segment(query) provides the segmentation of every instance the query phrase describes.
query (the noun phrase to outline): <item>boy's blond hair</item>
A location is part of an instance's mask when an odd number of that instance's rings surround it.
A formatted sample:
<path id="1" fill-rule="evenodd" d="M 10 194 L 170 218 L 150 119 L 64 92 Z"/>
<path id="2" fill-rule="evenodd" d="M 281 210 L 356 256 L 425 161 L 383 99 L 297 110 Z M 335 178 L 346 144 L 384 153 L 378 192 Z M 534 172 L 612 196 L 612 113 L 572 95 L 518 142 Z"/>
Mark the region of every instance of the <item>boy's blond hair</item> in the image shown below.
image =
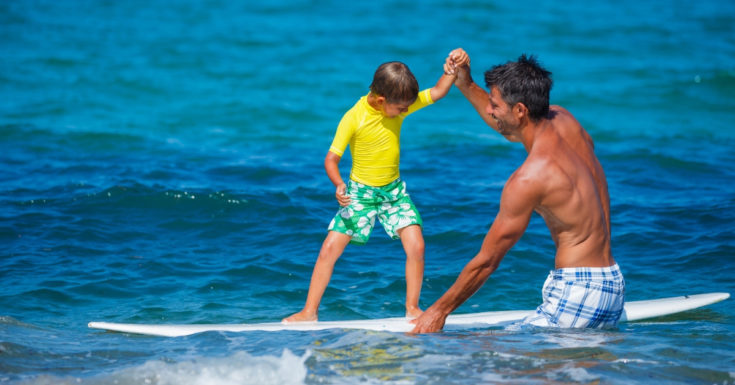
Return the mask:
<path id="1" fill-rule="evenodd" d="M 413 103 L 418 96 L 419 88 L 418 82 L 408 67 L 403 63 L 395 61 L 385 63 L 379 66 L 374 75 L 373 81 L 370 87 L 371 92 L 376 95 L 385 97 L 387 102 L 392 104 L 403 103 Z"/>

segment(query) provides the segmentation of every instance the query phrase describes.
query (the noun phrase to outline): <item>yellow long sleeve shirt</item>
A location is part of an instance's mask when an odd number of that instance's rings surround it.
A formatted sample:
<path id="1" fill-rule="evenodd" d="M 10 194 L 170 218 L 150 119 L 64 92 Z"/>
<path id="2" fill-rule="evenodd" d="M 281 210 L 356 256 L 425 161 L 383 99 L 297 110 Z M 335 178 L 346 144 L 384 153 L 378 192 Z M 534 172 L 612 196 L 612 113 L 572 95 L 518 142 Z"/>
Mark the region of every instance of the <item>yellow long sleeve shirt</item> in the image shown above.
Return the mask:
<path id="1" fill-rule="evenodd" d="M 370 106 L 365 95 L 351 109 L 346 112 L 339 124 L 329 151 L 341 157 L 349 143 L 352 159 L 352 167 L 350 178 L 355 181 L 367 185 L 377 187 L 386 185 L 399 178 L 400 148 L 400 134 L 402 123 L 405 117 L 418 110 L 433 103 L 429 88 L 420 92 L 415 102 L 409 107 L 408 111 L 393 118 L 388 118 L 380 111 Z"/>

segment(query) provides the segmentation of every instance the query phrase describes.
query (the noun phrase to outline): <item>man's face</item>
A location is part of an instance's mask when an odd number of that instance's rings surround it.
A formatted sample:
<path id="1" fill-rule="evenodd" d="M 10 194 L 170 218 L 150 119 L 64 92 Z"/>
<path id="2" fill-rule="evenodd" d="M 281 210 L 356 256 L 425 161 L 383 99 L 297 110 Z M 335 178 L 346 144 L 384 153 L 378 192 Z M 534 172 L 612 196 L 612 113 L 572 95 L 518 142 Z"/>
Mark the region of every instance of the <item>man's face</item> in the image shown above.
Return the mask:
<path id="1" fill-rule="evenodd" d="M 517 118 L 512 112 L 512 107 L 503 100 L 499 91 L 498 88 L 493 86 L 489 95 L 489 103 L 487 107 L 486 112 L 496 121 L 497 129 L 501 134 L 507 137 L 510 137 L 515 129 L 519 126 L 519 122 Z"/>

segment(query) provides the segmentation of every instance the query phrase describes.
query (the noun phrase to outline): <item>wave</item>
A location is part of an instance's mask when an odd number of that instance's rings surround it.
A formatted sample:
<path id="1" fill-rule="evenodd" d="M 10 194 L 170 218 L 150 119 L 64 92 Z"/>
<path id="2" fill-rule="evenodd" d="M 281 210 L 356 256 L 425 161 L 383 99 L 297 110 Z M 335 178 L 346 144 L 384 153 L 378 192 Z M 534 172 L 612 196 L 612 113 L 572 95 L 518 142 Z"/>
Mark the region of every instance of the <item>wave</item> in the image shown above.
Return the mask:
<path id="1" fill-rule="evenodd" d="M 305 361 L 312 355 L 308 351 L 301 356 L 296 355 L 285 348 L 280 356 L 254 356 L 244 352 L 238 352 L 226 357 L 197 357 L 173 362 L 169 359 L 150 360 L 143 364 L 122 369 L 109 373 L 101 373 L 86 377 L 65 377 L 49 375 L 42 375 L 20 381 L 17 385 L 99 385 L 103 384 L 134 385 L 142 384 L 175 385 L 218 384 L 222 385 L 249 384 L 257 384 L 266 385 L 271 384 L 294 385 L 305 383 L 307 372 Z"/>

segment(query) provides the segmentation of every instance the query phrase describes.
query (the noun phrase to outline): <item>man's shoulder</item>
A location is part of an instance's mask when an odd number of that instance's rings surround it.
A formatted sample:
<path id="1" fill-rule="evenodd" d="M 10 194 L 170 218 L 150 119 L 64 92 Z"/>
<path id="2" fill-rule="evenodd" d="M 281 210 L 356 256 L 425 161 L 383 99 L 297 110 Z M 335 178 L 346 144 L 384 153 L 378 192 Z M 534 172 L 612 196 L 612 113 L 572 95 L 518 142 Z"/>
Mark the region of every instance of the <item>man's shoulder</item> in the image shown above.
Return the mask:
<path id="1" fill-rule="evenodd" d="M 552 112 L 568 114 L 570 114 L 570 113 L 567 109 L 560 105 L 550 105 L 549 107 L 549 111 Z"/>
<path id="2" fill-rule="evenodd" d="M 557 105 L 552 105 L 549 109 L 549 119 L 555 127 L 570 128 L 582 128 L 581 125 L 574 115 L 564 107 Z"/>
<path id="3" fill-rule="evenodd" d="M 530 152 L 524 161 L 516 171 L 528 177 L 542 177 L 550 168 L 555 166 L 557 162 L 554 156 L 546 151 Z"/>
<path id="4" fill-rule="evenodd" d="M 555 186 L 565 179 L 566 172 L 552 151 L 532 151 L 526 158 L 524 162 L 514 171 L 508 181 L 512 186 L 523 188 L 533 188 L 540 191 L 547 191 L 550 187 Z"/>
<path id="5" fill-rule="evenodd" d="M 551 157 L 530 153 L 525 160 L 511 175 L 508 180 L 508 183 L 513 184 L 518 184 L 527 186 L 534 185 L 543 185 L 548 179 L 548 178 L 556 169 L 555 163 Z"/>
<path id="6" fill-rule="evenodd" d="M 569 111 L 562 107 L 557 105 L 550 106 L 550 120 L 557 133 L 571 145 L 576 148 L 580 146 L 589 146 L 594 149 L 594 144 L 591 137 L 580 123 Z"/>
<path id="7" fill-rule="evenodd" d="M 528 204 L 535 207 L 537 203 L 544 195 L 547 189 L 548 177 L 548 168 L 545 160 L 540 159 L 529 158 L 513 172 L 505 183 L 503 190 L 503 197 L 509 202 Z"/>

